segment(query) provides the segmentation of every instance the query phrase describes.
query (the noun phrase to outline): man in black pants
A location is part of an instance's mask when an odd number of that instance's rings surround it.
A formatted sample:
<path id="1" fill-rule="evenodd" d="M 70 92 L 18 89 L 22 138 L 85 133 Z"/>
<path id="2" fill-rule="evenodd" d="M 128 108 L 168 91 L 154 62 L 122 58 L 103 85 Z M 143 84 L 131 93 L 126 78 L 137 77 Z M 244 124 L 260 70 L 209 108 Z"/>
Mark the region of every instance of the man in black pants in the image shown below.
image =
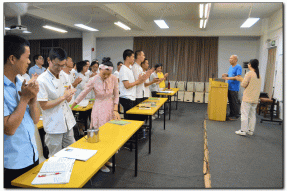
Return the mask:
<path id="1" fill-rule="evenodd" d="M 137 80 L 135 80 L 133 73 L 130 67 L 131 66 L 133 65 L 134 61 L 134 53 L 132 50 L 128 49 L 126 50 L 125 50 L 123 54 L 124 64 L 121 68 L 119 74 L 119 83 L 120 97 L 119 101 L 122 106 L 123 106 L 124 110 L 124 118 L 127 119 L 132 119 L 136 120 L 139 117 L 136 115 L 127 115 L 126 112 L 130 109 L 135 106 L 136 96 L 136 86 L 143 83 L 146 80 L 147 76 L 146 74 L 142 75 L 142 74 L 139 75 Z"/>
<path id="2" fill-rule="evenodd" d="M 239 90 L 240 86 L 240 81 L 238 81 L 236 80 L 236 76 L 241 76 L 242 72 L 242 68 L 238 63 L 237 65 L 238 58 L 236 55 L 232 55 L 229 59 L 230 65 L 231 65 L 229 69 L 228 74 L 223 74 L 222 77 L 223 79 L 228 80 L 228 98 L 229 102 L 230 112 L 229 117 L 228 115 L 227 120 L 237 120 L 239 117 L 240 109 L 238 95 Z"/>
<path id="3" fill-rule="evenodd" d="M 38 123 L 40 115 L 40 110 L 37 103 L 37 95 L 39 91 L 39 85 L 33 75 L 29 82 L 23 81 L 17 77 L 17 74 L 24 75 L 30 63 L 29 57 L 30 53 L 29 42 L 23 38 L 13 35 L 6 35 L 4 38 L 4 188 L 13 188 L 11 181 L 39 164 L 38 153 L 35 138 L 35 124 Z"/>

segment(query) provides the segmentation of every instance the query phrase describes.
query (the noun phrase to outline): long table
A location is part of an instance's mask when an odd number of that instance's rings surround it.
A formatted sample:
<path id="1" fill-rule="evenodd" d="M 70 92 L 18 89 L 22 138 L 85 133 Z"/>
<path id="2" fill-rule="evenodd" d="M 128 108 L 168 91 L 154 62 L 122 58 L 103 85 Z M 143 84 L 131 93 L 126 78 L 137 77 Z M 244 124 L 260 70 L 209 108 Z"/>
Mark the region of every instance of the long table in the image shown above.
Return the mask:
<path id="1" fill-rule="evenodd" d="M 178 99 L 178 94 L 179 88 L 170 88 L 172 92 L 173 93 L 157 93 L 157 95 L 159 95 L 168 96 L 169 104 L 169 119 L 170 121 L 171 111 L 171 97 L 176 95 L 177 96 L 176 103 L 176 109 L 177 111 Z M 166 89 L 162 91 L 166 91 L 169 89 Z"/>
<path id="2" fill-rule="evenodd" d="M 88 143 L 84 136 L 79 140 L 71 145 L 69 147 L 98 150 L 95 155 L 85 162 L 76 160 L 73 169 L 71 177 L 69 183 L 65 184 L 60 184 L 32 185 L 31 183 L 38 173 L 42 167 L 43 163 L 40 164 L 12 181 L 12 185 L 19 187 L 49 188 L 82 188 L 100 169 L 110 158 L 113 158 L 113 165 L 115 165 L 115 154 L 132 135 L 136 134 L 137 139 L 137 131 L 144 123 L 143 121 L 125 120 L 124 121 L 132 122 L 123 126 L 107 123 L 99 128 L 100 138 L 100 142 L 96 143 Z M 138 155 L 137 142 L 136 138 L 135 164 L 135 176 L 137 176 Z M 115 166 L 113 166 L 113 173 L 115 170 Z"/>
<path id="3" fill-rule="evenodd" d="M 147 115 L 149 115 L 149 153 L 151 153 L 151 136 L 152 120 L 152 116 L 159 110 L 162 105 L 165 105 L 166 100 L 167 102 L 167 98 L 154 98 L 150 99 L 150 98 L 146 100 L 141 103 L 150 101 L 155 102 L 156 102 L 156 106 L 155 107 L 151 107 L 151 109 L 139 109 L 139 104 L 136 106 L 132 108 L 125 113 L 129 114 Z M 164 113 L 164 131 L 165 129 L 165 111 Z M 160 99 L 158 100 L 152 100 L 154 99 Z M 165 110 L 165 106 L 164 107 L 164 112 Z"/>

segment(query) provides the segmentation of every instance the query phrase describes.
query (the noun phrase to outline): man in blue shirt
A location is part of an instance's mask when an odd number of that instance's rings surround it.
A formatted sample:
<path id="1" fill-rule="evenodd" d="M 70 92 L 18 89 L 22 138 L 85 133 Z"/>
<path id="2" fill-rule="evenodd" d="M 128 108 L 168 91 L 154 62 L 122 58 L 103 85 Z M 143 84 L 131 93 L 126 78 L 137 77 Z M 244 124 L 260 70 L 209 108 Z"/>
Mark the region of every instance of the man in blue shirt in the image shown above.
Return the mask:
<path id="1" fill-rule="evenodd" d="M 29 69 L 29 74 L 31 78 L 32 76 L 32 74 L 36 74 L 39 75 L 43 73 L 43 72 L 47 69 L 41 66 L 44 64 L 44 60 L 42 56 L 40 55 L 35 55 L 33 58 L 33 60 L 35 64 L 34 66 Z"/>
<path id="2" fill-rule="evenodd" d="M 229 101 L 230 113 L 227 119 L 228 120 L 235 120 L 239 118 L 239 113 L 240 109 L 238 95 L 239 90 L 240 86 L 240 81 L 237 81 L 235 77 L 237 76 L 241 76 L 242 72 L 242 67 L 238 64 L 237 63 L 238 59 L 237 55 L 232 55 L 229 59 L 229 61 L 231 65 L 229 69 L 228 74 L 223 74 L 222 77 L 223 79 L 228 80 L 228 97 Z"/>
<path id="3" fill-rule="evenodd" d="M 22 81 L 20 78 L 16 77 L 18 73 L 22 75 L 27 71 L 28 66 L 30 63 L 29 57 L 30 53 L 29 42 L 23 38 L 15 35 L 6 35 L 4 38 L 4 188 L 12 188 L 11 181 L 35 166 L 39 164 L 38 153 L 34 134 L 35 132 L 35 128 L 34 124 L 38 123 L 40 115 L 40 110 L 37 104 L 37 94 L 39 91 L 39 86 L 34 76 L 27 84 L 26 80 Z"/>

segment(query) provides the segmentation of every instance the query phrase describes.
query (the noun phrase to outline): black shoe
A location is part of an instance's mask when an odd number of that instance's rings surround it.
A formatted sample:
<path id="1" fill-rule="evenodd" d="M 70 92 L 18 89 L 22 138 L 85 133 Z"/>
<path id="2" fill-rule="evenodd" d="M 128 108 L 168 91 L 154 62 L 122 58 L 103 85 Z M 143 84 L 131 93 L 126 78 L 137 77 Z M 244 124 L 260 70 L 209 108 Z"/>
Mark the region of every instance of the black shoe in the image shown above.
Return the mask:
<path id="1" fill-rule="evenodd" d="M 229 121 L 234 121 L 239 119 L 239 117 L 227 117 L 226 120 Z"/>

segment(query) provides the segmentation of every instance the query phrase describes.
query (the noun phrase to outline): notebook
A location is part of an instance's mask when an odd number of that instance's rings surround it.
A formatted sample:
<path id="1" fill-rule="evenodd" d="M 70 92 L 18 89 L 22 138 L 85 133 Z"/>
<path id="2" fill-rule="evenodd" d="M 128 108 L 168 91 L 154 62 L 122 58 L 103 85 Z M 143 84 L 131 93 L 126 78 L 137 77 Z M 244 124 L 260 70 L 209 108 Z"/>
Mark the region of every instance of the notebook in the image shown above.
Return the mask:
<path id="1" fill-rule="evenodd" d="M 151 100 L 160 100 L 160 98 L 159 98 L 158 98 L 151 97 L 147 99 Z"/>
<path id="2" fill-rule="evenodd" d="M 31 184 L 35 185 L 40 184 L 64 184 L 69 182 L 73 167 L 75 160 L 75 159 L 62 158 L 56 157 L 50 157 L 48 161 L 44 162 L 44 163 L 40 171 L 32 182 Z"/>
<path id="3" fill-rule="evenodd" d="M 130 122 L 119 120 L 112 120 L 114 121 L 110 121 L 108 122 L 114 124 L 119 125 L 123 125 L 130 124 Z"/>
<path id="4" fill-rule="evenodd" d="M 61 150 L 54 155 L 56 157 L 62 157 L 74 159 L 83 161 L 87 161 L 90 158 L 97 153 L 97 150 L 84 149 L 69 147 L 68 147 Z"/>

